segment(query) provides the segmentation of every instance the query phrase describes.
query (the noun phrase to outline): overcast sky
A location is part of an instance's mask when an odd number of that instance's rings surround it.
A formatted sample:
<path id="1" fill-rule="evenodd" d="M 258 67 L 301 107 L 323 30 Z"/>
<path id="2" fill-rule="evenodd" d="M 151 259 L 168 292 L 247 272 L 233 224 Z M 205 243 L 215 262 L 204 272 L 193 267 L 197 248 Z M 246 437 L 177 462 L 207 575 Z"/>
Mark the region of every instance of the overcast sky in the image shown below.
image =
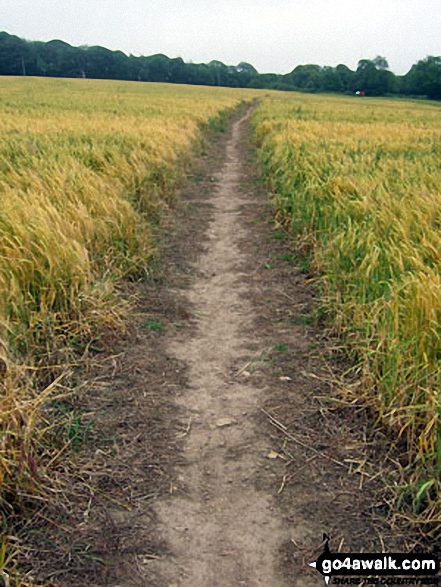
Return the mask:
<path id="1" fill-rule="evenodd" d="M 62 39 L 73 45 L 100 45 L 138 55 L 165 54 L 171 57 L 181 56 L 185 61 L 206 62 L 216 59 L 232 65 L 244 60 L 251 63 L 261 72 L 287 73 L 300 64 L 312 63 L 334 66 L 342 62 L 355 70 L 359 59 L 381 55 L 387 57 L 391 70 L 398 74 L 406 73 L 416 61 L 430 55 L 441 55 L 441 0 L 0 0 L 0 29 L 30 40 Z"/>

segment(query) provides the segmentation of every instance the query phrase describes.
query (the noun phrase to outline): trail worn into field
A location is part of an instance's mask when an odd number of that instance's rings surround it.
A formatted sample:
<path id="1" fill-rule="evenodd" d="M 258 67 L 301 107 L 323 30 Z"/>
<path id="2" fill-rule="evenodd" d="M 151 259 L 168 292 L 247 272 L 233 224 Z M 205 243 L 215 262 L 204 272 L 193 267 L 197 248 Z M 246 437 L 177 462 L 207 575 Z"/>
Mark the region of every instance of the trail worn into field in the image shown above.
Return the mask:
<path id="1" fill-rule="evenodd" d="M 271 587 L 321 585 L 323 579 L 306 565 L 321 553 L 323 532 L 330 532 L 334 546 L 371 549 L 378 538 L 371 519 L 366 522 L 369 499 L 361 490 L 369 481 L 369 473 L 348 477 L 350 452 L 357 443 L 345 428 L 340 438 L 342 420 L 327 427 L 324 404 L 314 399 L 330 387 L 319 381 L 325 378 L 326 366 L 316 349 L 319 335 L 307 326 L 312 293 L 306 284 L 306 279 L 289 254 L 274 249 L 274 235 L 268 232 L 264 203 L 256 199 L 256 185 L 249 166 L 246 140 L 250 111 L 233 123 L 218 169 L 208 176 L 214 187 L 205 199 L 205 235 L 202 249 L 190 267 L 191 279 L 186 288 L 174 291 L 191 318 L 191 325 L 165 336 L 164 353 L 184 369 L 187 387 L 176 390 L 180 426 L 175 435 L 181 439 L 182 452 L 175 466 L 169 494 L 154 502 L 155 536 L 165 547 L 157 557 L 137 557 L 136 566 L 139 584 L 155 587 Z M 203 213 L 204 188 L 196 185 L 186 197 L 186 205 Z M 119 577 L 119 585 L 133 585 L 133 577 Z"/>
<path id="2" fill-rule="evenodd" d="M 323 533 L 329 534 L 331 550 L 376 552 L 403 549 L 403 541 L 384 524 L 385 502 L 378 492 L 370 463 L 383 439 L 377 434 L 375 440 L 359 406 L 337 400 L 332 371 L 324 356 L 324 338 L 315 321 L 315 294 L 306 267 L 296 259 L 283 231 L 273 225 L 266 189 L 258 182 L 248 139 L 250 109 L 206 151 L 181 191 L 178 218 L 164 229 L 162 275 L 141 286 L 134 331 L 107 360 L 82 406 L 94 415 L 94 425 L 75 489 L 78 501 L 70 507 L 71 515 L 53 538 L 55 568 L 43 563 L 39 575 L 46 585 L 66 586 L 157 587 L 306 587 L 325 583 L 309 565 L 323 551 Z"/>
<path id="3" fill-rule="evenodd" d="M 270 447 L 252 420 L 262 402 L 260 389 L 247 380 L 246 364 L 242 369 L 237 369 L 240 356 L 245 364 L 256 341 L 248 333 L 253 323 L 253 309 L 247 296 L 249 285 L 247 273 L 247 255 L 239 248 L 247 233 L 242 217 L 244 207 L 254 205 L 251 199 L 240 187 L 243 164 L 238 147 L 240 135 L 249 115 L 235 122 L 227 145 L 225 163 L 217 178 L 217 187 L 213 201 L 213 217 L 208 230 L 209 241 L 198 265 L 198 277 L 188 293 L 188 299 L 197 317 L 197 331 L 191 336 L 185 333 L 169 346 L 170 353 L 188 365 L 188 391 L 178 401 L 188 412 L 188 436 L 184 451 L 185 462 L 179 469 L 179 480 L 186 486 L 183 494 L 158 503 L 155 508 L 159 521 L 159 530 L 174 554 L 157 565 L 157 570 L 173 584 L 196 587 L 277 585 L 277 549 L 288 537 L 287 529 L 275 513 L 272 494 L 256 490 L 253 478 Z"/>

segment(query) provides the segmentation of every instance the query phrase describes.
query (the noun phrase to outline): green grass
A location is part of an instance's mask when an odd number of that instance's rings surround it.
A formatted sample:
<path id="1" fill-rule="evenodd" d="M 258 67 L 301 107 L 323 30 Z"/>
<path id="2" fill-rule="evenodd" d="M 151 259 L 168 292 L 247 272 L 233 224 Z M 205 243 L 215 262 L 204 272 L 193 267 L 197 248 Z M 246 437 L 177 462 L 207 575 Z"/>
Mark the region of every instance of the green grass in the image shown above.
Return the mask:
<path id="1" fill-rule="evenodd" d="M 283 352 L 287 351 L 288 347 L 289 346 L 285 343 L 277 343 L 274 348 L 275 348 L 275 350 L 279 352 Z"/>
<path id="2" fill-rule="evenodd" d="M 150 320 L 146 322 L 145 327 L 147 329 L 153 332 L 158 332 L 162 330 L 163 329 L 163 325 L 161 322 L 154 320 Z"/>

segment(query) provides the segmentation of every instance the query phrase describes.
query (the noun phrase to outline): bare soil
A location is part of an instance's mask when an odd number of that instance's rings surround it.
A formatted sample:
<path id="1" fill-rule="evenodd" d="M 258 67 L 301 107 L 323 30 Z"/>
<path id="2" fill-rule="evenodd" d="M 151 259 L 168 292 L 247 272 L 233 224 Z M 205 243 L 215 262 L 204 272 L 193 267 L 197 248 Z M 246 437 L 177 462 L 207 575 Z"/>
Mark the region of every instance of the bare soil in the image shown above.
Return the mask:
<path id="1" fill-rule="evenodd" d="M 120 341 L 115 352 L 93 367 L 87 392 L 78 401 L 93 423 L 73 466 L 73 482 L 55 532 L 46 524 L 33 542 L 45 546 L 34 573 L 36 582 L 54 586 L 171 587 L 278 587 L 323 585 L 323 579 L 307 565 L 322 552 L 323 532 L 331 536 L 331 549 L 356 552 L 402 551 L 413 546 L 406 537 L 391 531 L 386 521 L 387 507 L 369 464 L 388 441 L 380 436 L 372 437 L 370 425 L 357 405 L 348 406 L 337 399 L 322 327 L 316 321 L 315 289 L 305 268 L 295 257 L 284 232 L 274 225 L 265 187 L 259 182 L 249 141 L 249 109 L 234 119 L 228 132 L 214 138 L 205 155 L 191 169 L 172 218 L 164 220 L 161 264 L 150 281 L 133 287 L 138 303 L 129 335 Z M 54 517 L 49 505 L 45 517 Z"/>

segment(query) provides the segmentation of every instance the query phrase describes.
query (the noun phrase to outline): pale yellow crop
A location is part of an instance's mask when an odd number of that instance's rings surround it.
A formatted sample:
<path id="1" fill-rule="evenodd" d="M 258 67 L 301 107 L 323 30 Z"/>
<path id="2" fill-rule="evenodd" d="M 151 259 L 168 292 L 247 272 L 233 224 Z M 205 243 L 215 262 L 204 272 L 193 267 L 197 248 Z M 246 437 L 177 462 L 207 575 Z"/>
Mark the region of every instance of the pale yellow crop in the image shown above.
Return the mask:
<path id="1" fill-rule="evenodd" d="M 56 424 L 42 416 L 48 398 L 63 394 L 63 380 L 57 380 L 41 392 L 41 386 L 65 371 L 72 348 L 82 349 L 99 338 L 103 330 L 122 326 L 125 305 L 116 294 L 115 286 L 124 277 L 136 278 L 147 271 L 154 247 L 151 227 L 159 222 L 161 214 L 171 203 L 176 185 L 190 156 L 202 148 L 202 128 L 222 126 L 228 111 L 256 95 L 255 91 L 126 82 L 1 77 L 0 85 L 0 363 L 8 366 L 0 381 L 0 496 L 39 491 L 32 464 L 37 450 L 40 466 L 52 461 L 53 446 L 46 444 L 47 433 Z M 0 556 L 0 572 L 11 556 L 3 547 Z"/>
<path id="2" fill-rule="evenodd" d="M 256 138 L 260 147 L 260 159 L 273 188 L 279 218 L 291 227 L 299 244 L 312 252 L 314 268 L 321 276 L 321 291 L 335 330 L 345 338 L 363 382 L 356 389 L 400 438 L 407 439 L 408 462 L 399 496 L 402 504 L 411 496 L 415 512 L 426 507 L 426 520 L 440 523 L 441 452 L 441 108 L 439 104 L 420 101 L 301 95 L 293 93 L 273 96 L 262 104 L 254 118 Z"/>

